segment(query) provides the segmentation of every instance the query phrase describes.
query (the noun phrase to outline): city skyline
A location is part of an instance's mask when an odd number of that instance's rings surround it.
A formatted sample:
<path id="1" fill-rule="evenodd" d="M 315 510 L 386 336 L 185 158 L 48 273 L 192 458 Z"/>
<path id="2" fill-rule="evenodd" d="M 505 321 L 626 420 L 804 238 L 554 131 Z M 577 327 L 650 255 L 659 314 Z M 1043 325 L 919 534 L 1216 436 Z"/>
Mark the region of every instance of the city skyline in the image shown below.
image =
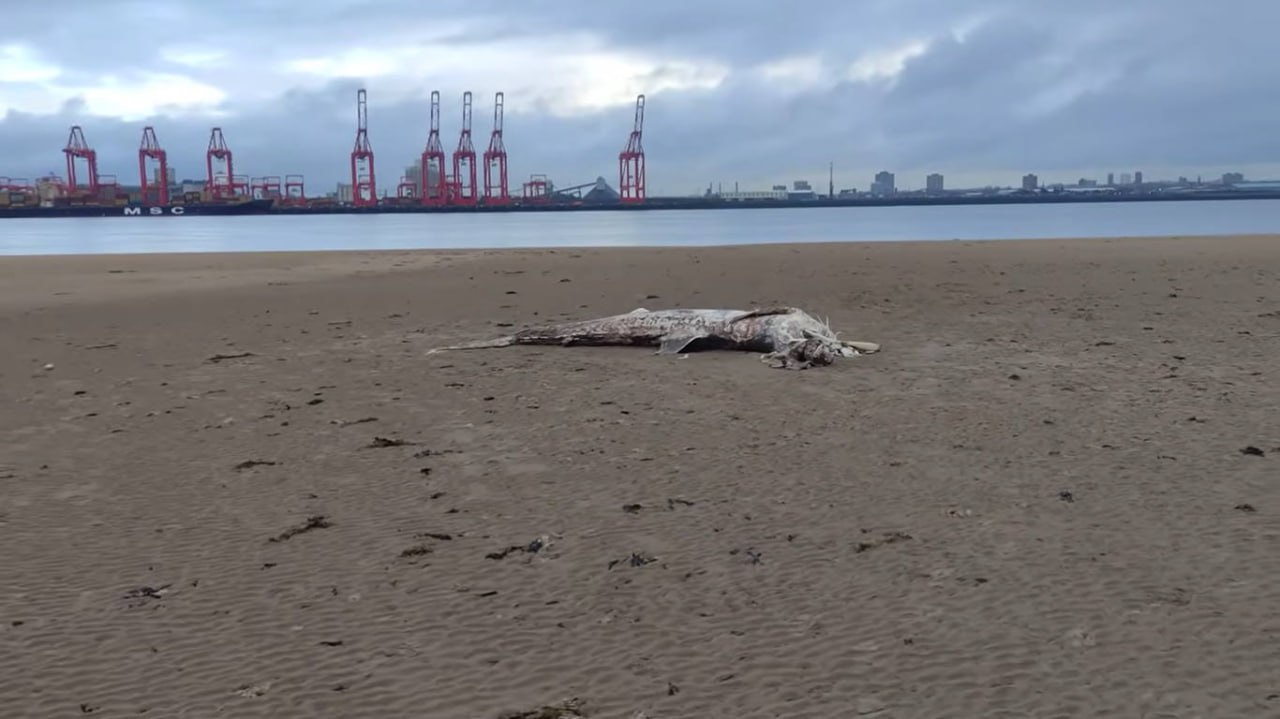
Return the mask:
<path id="1" fill-rule="evenodd" d="M 1280 176 L 1280 152 L 1271 135 L 1280 121 L 1280 103 L 1257 88 L 1275 85 L 1277 70 L 1248 58 L 1265 56 L 1280 8 L 1259 0 L 1236 4 L 1229 15 L 1186 1 L 1121 6 L 1087 0 L 1068 6 L 1034 6 L 998 0 L 957 4 L 935 0 L 882 4 L 816 3 L 812 17 L 774 5 L 652 3 L 625 10 L 605 6 L 585 15 L 554 3 L 442 2 L 430 7 L 394 1 L 367 7 L 343 0 L 321 0 L 301 16 L 282 2 L 247 6 L 232 0 L 210 8 L 106 0 L 79 3 L 54 27 L 38 6 L 10 8 L 0 32 L 0 56 L 8 75 L 0 87 L 0 175 L 32 178 L 59 169 L 68 126 L 79 123 L 99 154 L 102 172 L 132 177 L 141 128 L 153 124 L 180 177 L 198 177 L 210 126 L 221 125 L 246 175 L 305 174 L 308 187 L 325 193 L 344 180 L 354 131 L 354 92 L 362 86 L 369 90 L 370 139 L 379 159 L 378 187 L 391 187 L 425 143 L 427 96 L 434 88 L 442 92 L 442 138 L 448 150 L 456 143 L 461 92 L 475 92 L 475 136 L 487 135 L 493 92 L 506 93 L 506 135 L 513 185 L 539 172 L 566 186 L 615 176 L 616 156 L 626 141 L 635 94 L 649 97 L 645 140 L 651 194 L 689 195 L 716 181 L 762 188 L 807 177 L 824 189 L 831 160 L 837 187 L 865 188 L 868 176 L 886 167 L 923 188 L 928 173 L 941 172 L 951 187 L 1014 183 L 1026 172 L 1064 180 L 1142 166 L 1148 177 L 1211 176 L 1238 170 L 1251 177 Z M 118 52 L 104 42 L 143 22 L 160 40 Z"/>

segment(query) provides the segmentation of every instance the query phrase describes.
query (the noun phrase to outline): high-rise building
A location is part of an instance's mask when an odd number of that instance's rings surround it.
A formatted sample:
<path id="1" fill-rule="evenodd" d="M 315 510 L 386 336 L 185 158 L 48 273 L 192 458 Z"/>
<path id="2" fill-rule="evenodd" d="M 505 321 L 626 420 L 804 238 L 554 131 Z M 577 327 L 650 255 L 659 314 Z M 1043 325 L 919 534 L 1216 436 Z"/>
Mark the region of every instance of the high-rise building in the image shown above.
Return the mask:
<path id="1" fill-rule="evenodd" d="M 1229 185 L 1244 182 L 1244 177 L 1242 173 L 1234 172 L 1231 172 L 1222 174 L 1222 183 L 1225 185 Z"/>
<path id="2" fill-rule="evenodd" d="M 1022 189 L 1025 191 L 1035 191 L 1038 187 L 1038 177 L 1034 174 L 1027 174 L 1022 177 Z"/>
<path id="3" fill-rule="evenodd" d="M 926 191 L 932 193 L 940 193 L 944 191 L 944 175 L 937 173 L 933 173 L 926 176 Z"/>
<path id="4" fill-rule="evenodd" d="M 1120 174 L 1119 183 L 1121 185 L 1128 185 L 1132 183 L 1132 178 L 1131 174 L 1126 172 Z"/>
<path id="5" fill-rule="evenodd" d="M 1136 171 L 1134 175 L 1134 183 L 1138 185 L 1143 185 L 1143 171 Z"/>
<path id="6" fill-rule="evenodd" d="M 886 171 L 881 171 L 875 174 L 875 179 L 871 186 L 871 193 L 886 195 L 896 193 L 895 177 L 893 173 Z"/>
<path id="7" fill-rule="evenodd" d="M 1112 186 L 1115 184 L 1114 179 L 1114 172 L 1107 172 L 1107 178 L 1106 183 L 1108 186 Z"/>

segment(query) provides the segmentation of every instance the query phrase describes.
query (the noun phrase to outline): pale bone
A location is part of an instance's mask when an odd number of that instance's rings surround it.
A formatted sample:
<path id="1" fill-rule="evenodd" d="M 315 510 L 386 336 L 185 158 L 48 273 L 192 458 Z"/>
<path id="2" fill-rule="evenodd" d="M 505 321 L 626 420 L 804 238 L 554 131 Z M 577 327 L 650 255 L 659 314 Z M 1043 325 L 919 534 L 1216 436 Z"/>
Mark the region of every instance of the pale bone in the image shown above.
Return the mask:
<path id="1" fill-rule="evenodd" d="M 653 311 L 641 308 L 625 314 L 587 320 L 566 322 L 525 329 L 503 337 L 428 350 L 428 354 L 442 351 L 504 347 L 514 345 L 621 345 L 658 346 L 657 354 L 678 354 L 693 348 L 724 349 L 762 352 L 762 361 L 773 362 L 775 367 L 802 369 L 812 366 L 830 364 L 837 356 L 850 357 L 879 351 L 877 343 L 841 340 L 828 324 L 793 306 L 754 310 L 712 309 L 673 309 Z"/>

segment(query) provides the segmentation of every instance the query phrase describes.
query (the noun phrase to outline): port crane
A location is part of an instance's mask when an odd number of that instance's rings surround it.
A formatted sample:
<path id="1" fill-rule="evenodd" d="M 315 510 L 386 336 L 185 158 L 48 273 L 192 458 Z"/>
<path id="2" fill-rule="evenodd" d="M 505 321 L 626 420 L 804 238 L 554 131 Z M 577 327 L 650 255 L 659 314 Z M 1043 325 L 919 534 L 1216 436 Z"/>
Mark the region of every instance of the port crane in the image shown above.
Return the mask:
<path id="1" fill-rule="evenodd" d="M 147 125 L 143 131 L 139 152 L 140 194 L 143 204 L 153 202 L 160 205 L 167 205 L 169 201 L 169 183 L 167 159 L 167 152 L 160 146 L 153 127 Z M 150 177 L 148 171 L 148 160 L 154 160 L 156 164 L 156 174 L 154 178 Z"/>
<path id="2" fill-rule="evenodd" d="M 89 195 L 98 195 L 99 181 L 96 153 L 87 143 L 81 127 L 77 125 L 71 127 L 67 144 L 63 151 L 66 156 L 67 170 L 67 185 L 68 191 L 74 193 L 79 189 L 77 166 L 77 160 L 84 160 L 86 189 Z"/>
<path id="3" fill-rule="evenodd" d="M 460 205 L 473 205 L 477 203 L 476 170 L 476 155 L 472 142 L 472 92 L 466 91 L 463 95 L 463 112 L 462 127 L 457 146 L 453 154 L 453 203 Z"/>
<path id="4" fill-rule="evenodd" d="M 362 87 L 357 94 L 357 105 L 358 127 L 351 157 L 352 197 L 354 206 L 373 206 L 377 204 L 374 155 L 368 136 L 367 105 L 367 92 Z"/>
<path id="5" fill-rule="evenodd" d="M 448 200 L 447 171 L 445 165 L 445 154 L 440 138 L 440 91 L 432 91 L 430 98 L 430 128 L 426 147 L 421 156 L 420 183 L 421 189 L 419 196 L 422 204 L 437 206 L 445 204 Z"/>
<path id="6" fill-rule="evenodd" d="M 642 144 L 642 136 L 645 101 L 645 96 L 642 94 L 637 96 L 634 124 L 626 146 L 619 156 L 619 184 L 620 200 L 627 203 L 642 202 L 645 198 L 646 185 L 645 178 L 645 156 Z"/>
<path id="7" fill-rule="evenodd" d="M 488 148 L 483 156 L 484 166 L 484 196 L 486 204 L 505 204 L 510 201 L 509 192 L 507 166 L 508 155 L 503 142 L 504 93 L 498 92 L 495 97 L 493 128 Z"/>

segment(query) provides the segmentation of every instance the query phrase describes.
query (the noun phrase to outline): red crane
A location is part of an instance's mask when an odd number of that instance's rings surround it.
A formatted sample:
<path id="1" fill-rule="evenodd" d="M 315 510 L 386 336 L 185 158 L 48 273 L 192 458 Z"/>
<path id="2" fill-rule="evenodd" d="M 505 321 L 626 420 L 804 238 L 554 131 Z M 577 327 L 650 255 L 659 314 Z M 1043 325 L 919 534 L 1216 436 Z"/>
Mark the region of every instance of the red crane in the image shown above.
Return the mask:
<path id="1" fill-rule="evenodd" d="M 453 154 L 453 181 L 456 187 L 453 199 L 458 205 L 472 205 L 477 202 L 476 173 L 476 154 L 471 140 L 472 94 L 469 90 L 463 94 L 463 122 L 458 144 Z M 466 169 L 464 174 L 464 164 Z"/>
<path id="2" fill-rule="evenodd" d="M 295 205 L 306 205 L 306 199 L 303 175 L 286 175 L 284 188 L 285 194 L 282 200 L 282 204 Z"/>
<path id="3" fill-rule="evenodd" d="M 98 195 L 99 183 L 96 158 L 96 152 L 88 145 L 80 126 L 76 125 L 71 127 L 69 138 L 66 146 L 63 151 L 66 156 L 67 166 L 67 185 L 68 191 L 73 193 L 79 189 L 77 177 L 76 159 L 84 159 L 86 168 L 86 189 L 90 195 Z"/>
<path id="4" fill-rule="evenodd" d="M 438 91 L 432 91 L 430 105 L 430 131 L 425 150 L 421 157 L 420 180 L 421 189 L 419 197 L 424 205 L 443 205 L 448 201 L 447 171 L 445 165 L 445 153 L 439 136 L 440 126 L 440 95 Z"/>
<path id="5" fill-rule="evenodd" d="M 372 206 L 377 204 L 374 158 L 374 154 L 368 138 L 367 107 L 366 89 L 361 88 L 357 94 L 358 127 L 351 157 L 351 166 L 353 201 L 354 206 Z"/>
<path id="6" fill-rule="evenodd" d="M 169 202 L 169 187 L 167 153 L 159 144 L 153 126 L 145 126 L 139 151 L 140 194 L 143 205 L 151 202 L 166 206 Z M 150 178 L 148 172 L 148 160 L 155 160 L 157 165 L 155 178 Z"/>
<path id="7" fill-rule="evenodd" d="M 507 162 L 508 158 L 503 141 L 503 119 L 504 97 L 503 92 L 497 92 L 495 98 L 493 129 L 489 146 L 483 156 L 484 164 L 484 195 L 486 204 L 506 204 L 509 200 Z M 493 176 L 495 169 L 497 174 L 496 183 Z"/>
<path id="8" fill-rule="evenodd" d="M 233 156 L 225 141 L 221 128 L 215 126 L 212 130 L 206 156 L 207 174 L 206 189 L 213 199 L 218 199 L 234 197 L 237 193 L 238 183 L 233 171 Z M 249 192 L 246 187 L 245 193 Z"/>
<path id="9" fill-rule="evenodd" d="M 642 94 L 637 97 L 634 126 L 625 149 L 619 155 L 619 174 L 620 198 L 622 202 L 642 202 L 645 198 L 645 156 L 641 141 L 644 115 L 645 96 Z"/>

